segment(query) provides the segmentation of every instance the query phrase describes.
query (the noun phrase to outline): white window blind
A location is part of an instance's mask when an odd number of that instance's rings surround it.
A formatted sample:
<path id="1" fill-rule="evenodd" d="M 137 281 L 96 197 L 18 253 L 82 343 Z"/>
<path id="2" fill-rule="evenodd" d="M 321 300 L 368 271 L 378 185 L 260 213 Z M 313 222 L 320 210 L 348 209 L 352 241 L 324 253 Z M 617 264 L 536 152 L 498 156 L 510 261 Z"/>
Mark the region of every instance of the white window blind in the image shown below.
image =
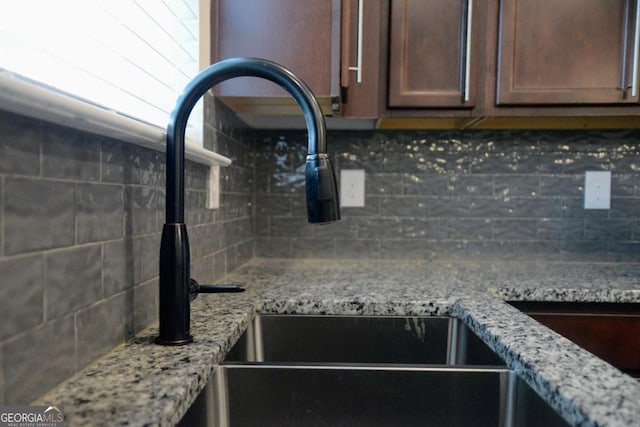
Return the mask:
<path id="1" fill-rule="evenodd" d="M 10 72 L 103 108 L 165 129 L 177 98 L 188 82 L 198 71 L 198 6 L 199 0 L 0 0 L 0 67 Z M 188 134 L 190 140 L 201 141 L 202 123 L 202 101 L 190 116 Z"/>

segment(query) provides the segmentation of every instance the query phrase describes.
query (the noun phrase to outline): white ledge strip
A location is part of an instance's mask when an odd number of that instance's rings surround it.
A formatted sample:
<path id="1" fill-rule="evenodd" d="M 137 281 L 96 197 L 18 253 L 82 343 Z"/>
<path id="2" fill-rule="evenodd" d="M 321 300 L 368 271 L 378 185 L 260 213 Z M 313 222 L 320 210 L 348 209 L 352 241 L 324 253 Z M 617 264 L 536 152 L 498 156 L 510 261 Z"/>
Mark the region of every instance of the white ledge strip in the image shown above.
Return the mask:
<path id="1" fill-rule="evenodd" d="M 147 148 L 162 152 L 166 152 L 166 130 L 157 126 L 134 119 L 103 107 L 21 78 L 6 70 L 0 69 L 0 109 L 15 113 L 28 116 L 104 136 L 132 143 Z M 231 164 L 231 159 L 209 150 L 203 148 L 187 139 L 185 146 L 186 158 L 199 163 L 211 166 L 227 166 Z"/>

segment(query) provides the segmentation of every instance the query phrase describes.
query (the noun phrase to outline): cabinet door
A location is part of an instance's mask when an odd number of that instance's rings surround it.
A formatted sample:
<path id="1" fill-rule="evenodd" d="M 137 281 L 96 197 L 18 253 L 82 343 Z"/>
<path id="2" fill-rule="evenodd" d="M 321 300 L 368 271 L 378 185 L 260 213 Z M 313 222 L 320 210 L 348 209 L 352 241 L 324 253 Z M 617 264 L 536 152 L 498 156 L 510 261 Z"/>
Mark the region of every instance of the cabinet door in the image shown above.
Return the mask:
<path id="1" fill-rule="evenodd" d="M 379 115 L 382 102 L 381 96 L 386 93 L 380 89 L 380 72 L 381 64 L 380 49 L 382 45 L 381 38 L 381 33 L 383 10 L 383 2 L 379 0 L 370 1 L 360 0 L 342 0 L 341 57 L 341 73 L 340 78 L 342 107 L 341 111 L 343 116 L 357 118 L 375 118 Z"/>
<path id="2" fill-rule="evenodd" d="M 339 91 L 340 0 L 318 1 L 312 0 L 212 0 L 212 60 L 217 61 L 233 57 L 258 57 L 274 61 L 288 68 L 308 84 L 317 97 L 327 97 L 337 96 Z M 222 83 L 214 90 L 220 97 L 250 97 L 255 100 L 259 97 L 290 97 L 287 93 L 276 85 L 261 79 L 251 78 L 237 78 Z"/>
<path id="3" fill-rule="evenodd" d="M 502 0 L 500 14 L 499 62 L 497 93 L 498 104 L 591 104 L 638 103 L 637 68 L 638 41 L 637 36 L 637 5 L 635 0 Z"/>
<path id="4" fill-rule="evenodd" d="M 473 0 L 392 0 L 391 5 L 391 16 L 389 66 L 389 107 L 473 107 L 475 91 L 474 64 L 476 37 L 473 7 Z"/>

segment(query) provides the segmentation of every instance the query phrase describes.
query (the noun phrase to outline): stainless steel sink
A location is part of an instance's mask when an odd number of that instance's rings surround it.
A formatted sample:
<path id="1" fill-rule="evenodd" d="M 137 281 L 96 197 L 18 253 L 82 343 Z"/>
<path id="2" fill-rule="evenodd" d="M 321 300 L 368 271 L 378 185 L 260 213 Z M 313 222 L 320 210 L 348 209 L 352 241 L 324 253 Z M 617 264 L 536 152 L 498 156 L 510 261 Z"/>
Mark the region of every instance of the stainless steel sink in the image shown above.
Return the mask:
<path id="1" fill-rule="evenodd" d="M 292 362 L 388 363 L 468 365 L 504 365 L 503 361 L 458 319 L 448 317 L 348 316 L 258 315 L 227 356 L 225 361 Z"/>
<path id="2" fill-rule="evenodd" d="M 567 426 L 566 422 L 524 382 L 505 366 L 503 362 L 459 320 L 446 317 L 396 317 L 259 315 L 214 372 L 206 387 L 184 417 L 180 425 L 220 427 L 237 426 L 471 426 L 525 427 L 530 426 Z"/>
<path id="3" fill-rule="evenodd" d="M 231 364 L 218 367 L 207 387 L 198 398 L 182 422 L 182 426 L 302 426 L 307 427 L 368 426 L 489 426 L 512 427 L 542 426 L 547 427 L 568 425 L 518 377 L 506 368 L 453 368 L 420 366 L 380 365 L 345 366 L 316 364 L 298 365 L 254 364 Z"/>

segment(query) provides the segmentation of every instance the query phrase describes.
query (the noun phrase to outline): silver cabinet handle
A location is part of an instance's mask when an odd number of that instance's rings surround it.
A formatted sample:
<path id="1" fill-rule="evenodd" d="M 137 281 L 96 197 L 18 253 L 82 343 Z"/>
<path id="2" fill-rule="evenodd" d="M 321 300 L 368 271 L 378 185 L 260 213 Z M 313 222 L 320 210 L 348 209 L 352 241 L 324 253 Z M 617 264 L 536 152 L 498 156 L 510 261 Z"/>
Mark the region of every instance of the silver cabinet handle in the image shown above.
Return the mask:
<path id="1" fill-rule="evenodd" d="M 356 71 L 356 82 L 361 84 L 362 80 L 362 64 L 363 48 L 362 50 L 363 42 L 363 20 L 364 0 L 358 0 L 357 35 L 357 51 L 356 66 L 349 66 L 348 69 L 350 71 Z"/>
<path id="2" fill-rule="evenodd" d="M 466 38 L 465 69 L 464 98 L 464 102 L 468 102 L 470 99 L 470 86 L 471 56 L 472 30 L 473 4 L 473 0 L 467 0 L 467 13 Z"/>
<path id="3" fill-rule="evenodd" d="M 638 68 L 638 64 L 640 44 L 640 5 L 636 0 L 635 9 L 635 20 L 634 37 L 633 54 L 631 90 L 631 96 L 633 97 L 637 96 L 637 88 Z"/>

